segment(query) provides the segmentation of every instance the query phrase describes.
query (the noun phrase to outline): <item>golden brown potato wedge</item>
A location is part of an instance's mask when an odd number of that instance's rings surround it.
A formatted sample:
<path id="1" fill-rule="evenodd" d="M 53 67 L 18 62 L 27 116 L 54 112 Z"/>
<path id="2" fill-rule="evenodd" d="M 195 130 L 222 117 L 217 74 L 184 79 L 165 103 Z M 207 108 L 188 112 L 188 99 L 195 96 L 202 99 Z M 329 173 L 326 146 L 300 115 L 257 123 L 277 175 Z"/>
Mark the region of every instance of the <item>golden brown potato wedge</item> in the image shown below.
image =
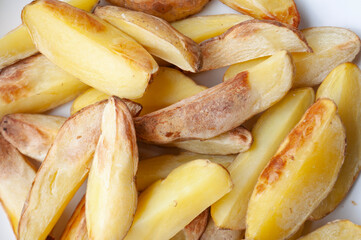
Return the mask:
<path id="1" fill-rule="evenodd" d="M 33 181 L 35 177 L 36 172 L 33 166 L 28 162 L 27 158 L 20 153 L 9 143 L 0 135 L 0 201 L 10 221 L 15 234 L 16 236 L 18 232 L 18 225 L 22 210 L 30 189 Z"/>
<path id="2" fill-rule="evenodd" d="M 28 28 L 34 42 L 39 50 L 54 63 L 87 84 L 100 90 L 108 94 L 126 98 L 138 98 L 142 96 L 147 86 L 152 74 L 158 70 L 158 65 L 148 52 L 140 45 L 130 37 L 108 23 L 93 15 L 64 3 L 54 0 L 37 0 L 26 6 L 22 12 L 22 18 L 23 22 Z"/>
<path id="3" fill-rule="evenodd" d="M 59 218 L 63 211 L 78 189 L 87 177 L 91 162 L 101 131 L 101 123 L 102 115 L 106 102 L 100 102 L 86 108 L 69 118 L 63 125 L 56 136 L 55 140 L 37 174 L 26 203 L 23 212 L 19 225 L 19 239 L 45 239 Z M 39 204 L 39 202 L 45 203 L 47 204 Z"/>
<path id="4" fill-rule="evenodd" d="M 232 184 L 229 174 L 223 167 L 207 160 L 194 160 L 175 169 L 168 175 L 166 179 L 157 181 L 144 191 L 139 197 L 139 201 L 133 224 L 124 240 L 137 239 L 168 239 L 174 236 L 197 216 L 225 194 L 231 190 Z"/>
<path id="5" fill-rule="evenodd" d="M 42 112 L 54 108 L 71 100 L 89 87 L 84 84 L 49 61 L 45 56 L 39 54 L 23 60 L 15 64 L 3 69 L 0 73 L 0 118 L 9 113 L 26 112 Z"/>
<path id="6" fill-rule="evenodd" d="M 294 0 L 279 0 L 275 1 L 263 0 L 257 0 L 253 1 L 245 0 L 220 0 L 225 4 L 234 9 L 242 13 L 247 14 L 255 18 L 259 19 L 263 19 L 274 20 L 288 24 L 293 26 L 298 27 L 300 20 L 300 16 L 295 3 Z"/>
<path id="7" fill-rule="evenodd" d="M 61 240 L 88 240 L 88 239 L 85 214 L 85 196 L 84 196 L 77 206 L 65 229 L 61 237 Z"/>
<path id="8" fill-rule="evenodd" d="M 285 51 L 281 51 L 263 63 L 252 69 L 239 74 L 231 80 L 220 84 L 170 106 L 152 113 L 134 119 L 138 139 L 148 142 L 160 144 L 164 144 L 182 140 L 195 139 L 206 139 L 214 137 L 241 125 L 247 119 L 271 106 L 283 97 L 291 87 L 294 74 L 292 60 L 289 54 Z"/>
<path id="9" fill-rule="evenodd" d="M 206 228 L 208 222 L 209 216 L 209 209 L 207 209 L 201 213 L 186 226 L 185 225 L 184 229 L 179 232 L 173 237 L 169 240 L 199 240 Z"/>
<path id="10" fill-rule="evenodd" d="M 217 227 L 211 217 L 208 222 L 208 224 L 205 231 L 201 237 L 200 240 L 238 240 L 243 239 L 244 235 L 244 231 L 235 230 L 223 229 Z"/>
<path id="11" fill-rule="evenodd" d="M 23 154 L 41 162 L 43 161 L 61 126 L 65 122 L 66 118 L 62 117 L 34 114 L 11 114 L 3 117 L 2 121 L 0 124 L 0 132 L 5 139 L 15 147 Z"/>
<path id="12" fill-rule="evenodd" d="M 261 174 L 255 187 L 248 206 L 246 221 L 247 226 L 246 233 L 246 238 L 255 239 L 285 239 L 295 233 L 313 211 L 332 189 L 344 159 L 345 141 L 345 131 L 337 112 L 337 106 L 329 99 L 320 99 L 308 109 L 301 120 L 289 134 Z"/>
<path id="13" fill-rule="evenodd" d="M 138 166 L 138 152 L 134 126 L 132 117 L 126 105 L 118 98 L 113 97 L 108 100 L 103 112 L 101 128 L 101 134 L 94 155 L 87 184 L 86 201 L 86 219 L 88 234 L 89 238 L 94 240 L 123 239 L 131 226 L 137 205 L 137 200 L 138 194 L 135 182 L 135 176 Z"/>
<path id="14" fill-rule="evenodd" d="M 204 154 L 223 155 L 236 154 L 247 151 L 250 148 L 253 141 L 252 135 L 249 130 L 241 126 L 233 129 L 218 136 L 204 140 L 190 140 L 175 142 L 168 145 L 196 153 Z"/>
<path id="15" fill-rule="evenodd" d="M 34 54 L 38 52 L 38 51 L 32 40 L 30 35 L 27 29 L 23 24 L 0 39 L 0 69 L 10 65 L 22 59 L 29 57 Z M 66 0 L 63 2 L 66 2 L 73 6 L 84 10 L 89 12 L 97 4 L 99 0 Z"/>
<path id="16" fill-rule="evenodd" d="M 272 55 L 281 50 L 286 50 L 290 52 L 312 52 L 301 32 L 295 29 L 275 21 L 261 20 L 250 20 L 248 21 L 242 22 L 234 26 L 221 35 L 202 42 L 200 45 L 203 57 L 203 65 L 201 71 L 203 71 L 215 69 L 261 57 Z"/>
<path id="17" fill-rule="evenodd" d="M 114 6 L 105 6 L 95 8 L 95 14 L 129 35 L 148 50 L 151 54 L 177 66 L 184 71 L 197 72 L 200 70 L 202 63 L 202 57 L 199 45 L 189 38 L 182 34 L 172 27 L 169 23 L 164 20 L 142 12 L 138 12 Z"/>
<path id="18" fill-rule="evenodd" d="M 186 36 L 190 38 L 197 43 L 201 43 L 203 41 L 217 36 L 222 34 L 230 28 L 235 25 L 242 22 L 252 19 L 252 17 L 246 15 L 238 14 L 221 14 L 219 15 L 212 15 L 191 17 L 186 19 L 181 20 L 171 23 L 173 27 Z"/>
<path id="19" fill-rule="evenodd" d="M 211 207 L 211 215 L 216 225 L 221 228 L 237 230 L 244 230 L 246 227 L 246 216 L 248 203 L 260 174 L 275 153 L 282 142 L 287 135 L 302 117 L 305 112 L 314 102 L 314 91 L 310 88 L 291 90 L 282 100 L 263 113 L 256 123 L 252 130 L 254 141 L 250 149 L 243 153 L 239 154 L 227 169 L 229 170 L 234 184 L 234 188 Z"/>
<path id="20" fill-rule="evenodd" d="M 191 1 L 175 0 L 136 0 L 138 1 L 130 0 L 108 0 L 111 4 L 146 13 L 162 18 L 169 22 L 185 18 L 190 15 L 196 14 L 196 13 L 200 12 L 203 8 L 210 0 L 195 0 Z"/>
<path id="21" fill-rule="evenodd" d="M 214 163 L 216 163 L 226 167 L 234 160 L 235 156 L 221 156 L 205 155 L 189 153 L 183 153 L 179 155 L 163 155 L 143 160 L 139 162 L 139 168 L 137 174 L 137 187 L 138 191 L 142 191 L 148 187 L 157 180 L 166 178 L 171 171 L 176 168 L 184 164 L 197 159 L 207 159 Z"/>
<path id="22" fill-rule="evenodd" d="M 335 220 L 337 221 L 330 222 L 305 236 L 300 238 L 299 240 L 347 240 L 345 239 L 351 240 L 355 240 L 360 239 L 361 233 L 361 226 L 355 224 L 348 220 Z"/>
<path id="23" fill-rule="evenodd" d="M 322 218 L 334 210 L 340 202 L 344 199 L 358 175 L 361 169 L 361 128 L 360 124 L 361 118 L 361 112 L 358 106 L 361 106 L 361 72 L 357 65 L 350 63 L 345 63 L 335 68 L 322 83 L 317 92 L 317 98 L 330 98 L 336 103 L 340 117 L 346 129 L 347 145 L 344 162 L 337 180 L 332 190 L 329 194 L 314 211 L 310 217 L 313 221 Z"/>

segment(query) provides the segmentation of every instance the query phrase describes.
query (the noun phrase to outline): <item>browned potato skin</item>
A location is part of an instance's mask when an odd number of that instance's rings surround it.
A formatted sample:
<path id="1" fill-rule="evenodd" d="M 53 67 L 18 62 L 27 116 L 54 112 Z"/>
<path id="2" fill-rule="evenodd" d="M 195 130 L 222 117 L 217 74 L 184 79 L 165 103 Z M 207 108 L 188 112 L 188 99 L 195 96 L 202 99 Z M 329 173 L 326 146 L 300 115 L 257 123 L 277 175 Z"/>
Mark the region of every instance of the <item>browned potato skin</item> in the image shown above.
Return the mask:
<path id="1" fill-rule="evenodd" d="M 239 240 L 244 238 L 244 231 L 238 230 L 234 230 L 222 229 L 217 227 L 212 219 L 210 218 L 207 226 L 204 233 L 203 234 L 200 239 L 201 240 Z"/>
<path id="2" fill-rule="evenodd" d="M 202 235 L 206 228 L 208 222 L 209 214 L 209 209 L 207 209 L 204 211 L 199 215 L 190 223 L 186 226 L 183 230 L 186 240 L 198 240 Z"/>
<path id="3" fill-rule="evenodd" d="M 209 1 L 210 0 L 108 0 L 111 4 L 130 9 L 147 13 L 164 19 L 170 22 L 185 18 L 190 15 L 196 14 L 196 13 L 200 12 Z"/>
<path id="4" fill-rule="evenodd" d="M 86 240 L 88 239 L 86 223 L 85 214 L 85 196 L 84 196 L 79 203 L 76 208 L 65 229 L 60 239 L 63 240 Z"/>

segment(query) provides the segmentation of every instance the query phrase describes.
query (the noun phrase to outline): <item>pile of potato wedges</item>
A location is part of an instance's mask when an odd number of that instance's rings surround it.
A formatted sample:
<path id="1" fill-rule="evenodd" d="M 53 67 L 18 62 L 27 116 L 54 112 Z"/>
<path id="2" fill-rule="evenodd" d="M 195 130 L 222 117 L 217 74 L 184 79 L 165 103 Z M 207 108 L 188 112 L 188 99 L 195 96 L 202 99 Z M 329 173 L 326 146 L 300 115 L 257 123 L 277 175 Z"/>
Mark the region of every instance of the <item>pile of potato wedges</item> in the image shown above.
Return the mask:
<path id="1" fill-rule="evenodd" d="M 325 217 L 339 205 L 349 192 L 361 169 L 361 70 L 352 62 L 360 51 L 361 41 L 355 33 L 345 28 L 331 27 L 316 27 L 299 30 L 300 15 L 293 0 L 220 0 L 241 14 L 193 16 L 204 8 L 210 0 L 109 0 L 109 4 L 98 4 L 98 0 L 36 0 L 22 8 L 22 25 L 0 39 L 0 200 L 18 240 L 41 240 L 55 238 L 52 230 L 80 187 L 86 182 L 86 192 L 63 231 L 60 239 L 123 240 L 272 240 L 295 239 L 309 240 L 326 239 L 361 239 L 361 227 L 348 220 L 339 220 L 331 222 L 312 232 L 306 231 L 305 224 Z M 193 74 L 228 67 L 220 83 L 208 89 L 192 80 Z M 45 112 L 72 101 L 69 117 L 51 116 Z"/>

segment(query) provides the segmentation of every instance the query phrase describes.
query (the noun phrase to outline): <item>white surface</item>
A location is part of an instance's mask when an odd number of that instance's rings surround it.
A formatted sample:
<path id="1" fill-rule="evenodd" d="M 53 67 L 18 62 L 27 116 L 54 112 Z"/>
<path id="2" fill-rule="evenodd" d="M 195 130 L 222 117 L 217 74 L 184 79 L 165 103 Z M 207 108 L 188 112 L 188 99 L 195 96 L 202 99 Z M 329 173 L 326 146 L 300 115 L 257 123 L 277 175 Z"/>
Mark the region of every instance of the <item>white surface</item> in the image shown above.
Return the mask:
<path id="1" fill-rule="evenodd" d="M 304 28 L 314 26 L 336 26 L 348 28 L 355 32 L 361 37 L 361 17 L 360 13 L 361 5 L 361 1 L 357 0 L 296 0 L 297 5 L 302 19 L 300 28 Z M 359 177 L 348 196 L 336 210 L 324 219 L 313 224 L 312 228 L 318 227 L 329 221 L 336 219 L 349 219 L 354 222 L 361 225 L 361 181 Z M 0 0 L 0 37 L 17 26 L 21 23 L 20 14 L 22 7 L 30 1 L 28 0 Z M 225 69 L 213 71 L 205 73 L 192 75 L 192 78 L 204 85 L 211 86 L 219 82 L 223 75 Z M 60 224 L 57 225 L 54 232 L 55 237 L 60 235 L 68 219 L 71 216 L 72 210 L 82 195 L 85 188 L 83 186 L 74 199 L 60 220 Z M 8 240 L 15 239 L 6 215 L 0 206 L 0 240 Z M 212 1 L 201 14 L 206 15 L 225 13 L 234 13 L 234 11 L 216 0 Z M 54 114 L 66 116 L 69 114 L 69 104 L 51 112 Z M 360 66 L 360 59 L 358 56 L 356 63 Z"/>

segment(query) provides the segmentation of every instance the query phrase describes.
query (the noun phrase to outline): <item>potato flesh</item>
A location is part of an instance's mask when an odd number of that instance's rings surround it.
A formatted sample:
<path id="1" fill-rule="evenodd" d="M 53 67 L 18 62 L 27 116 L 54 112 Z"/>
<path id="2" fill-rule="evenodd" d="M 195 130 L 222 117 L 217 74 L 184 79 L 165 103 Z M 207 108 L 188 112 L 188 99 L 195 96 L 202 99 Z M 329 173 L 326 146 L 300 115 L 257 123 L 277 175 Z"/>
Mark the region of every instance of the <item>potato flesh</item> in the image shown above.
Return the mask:
<path id="1" fill-rule="evenodd" d="M 60 130 L 42 165 L 37 174 L 24 209 L 19 226 L 19 239 L 45 239 L 76 192 L 87 177 L 91 162 L 100 133 L 102 113 L 104 108 L 105 102 L 100 103 L 90 106 L 67 120 Z M 39 204 L 40 201 L 47 204 Z"/>
<path id="2" fill-rule="evenodd" d="M 48 58 L 57 65 L 87 84 L 100 90 L 108 94 L 126 98 L 138 98 L 142 96 L 147 86 L 152 73 L 158 71 L 158 65 L 151 56 L 145 49 L 124 33 L 97 17 L 63 3 L 53 0 L 38 0 L 32 4 L 28 5 L 23 9 L 22 16 L 23 21 L 27 26 L 38 49 Z"/>
<path id="3" fill-rule="evenodd" d="M 330 222 L 305 236 L 299 239 L 300 240 L 340 240 L 351 239 L 349 240 L 355 239 L 355 240 L 360 238 L 361 234 L 361 226 L 357 225 L 353 223 L 348 220 L 335 220 L 337 221 Z"/>
<path id="4" fill-rule="evenodd" d="M 361 118 L 360 105 L 361 107 L 361 73 L 357 66 L 351 63 L 347 63 L 340 65 L 331 72 L 318 89 L 317 94 L 317 98 L 329 98 L 335 102 L 338 107 L 338 112 L 346 130 L 347 141 L 347 145 L 344 162 L 337 180 L 332 190 L 329 194 L 314 211 L 310 218 L 313 220 L 317 220 L 324 217 L 335 209 L 340 202 L 344 199 L 358 175 L 361 168 L 361 151 L 360 147 L 361 143 L 361 128 L 359 125 Z"/>
<path id="5" fill-rule="evenodd" d="M 289 24 L 295 27 L 298 27 L 300 21 L 300 17 L 294 0 L 280 0 L 276 1 L 262 0 L 248 1 L 250 0 L 221 0 L 221 2 L 238 11 L 251 16 L 258 19 L 263 19 L 274 20 Z"/>
<path id="6" fill-rule="evenodd" d="M 5 210 L 5 211 L 8 216 L 15 234 L 16 236 L 18 232 L 18 225 L 22 210 L 32 183 L 35 177 L 36 172 L 26 158 L 22 155 L 9 143 L 0 135 L 0 201 Z"/>
<path id="7" fill-rule="evenodd" d="M 228 168 L 234 184 L 234 188 L 226 195 L 211 206 L 211 214 L 215 224 L 219 227 L 228 229 L 239 230 L 246 228 L 246 216 L 248 203 L 259 176 L 262 171 L 276 152 L 279 146 L 287 135 L 298 122 L 307 109 L 314 102 L 314 91 L 310 88 L 305 88 L 291 91 L 278 103 L 261 115 L 254 127 L 252 131 L 254 142 L 249 150 L 238 155 L 237 157 Z"/>
<path id="8" fill-rule="evenodd" d="M 241 125 L 247 119 L 271 106 L 282 98 L 291 87 L 293 76 L 293 67 L 292 60 L 287 52 L 281 51 L 268 60 L 256 67 L 237 75 L 233 80 L 225 82 L 204 91 L 161 110 L 136 118 L 134 120 L 138 139 L 148 142 L 159 144 L 165 144 L 181 140 L 198 139 L 206 139 L 214 137 Z"/>
<path id="9" fill-rule="evenodd" d="M 187 71 L 196 72 L 200 69 L 202 61 L 201 51 L 199 45 L 173 28 L 169 23 L 164 20 L 145 13 L 133 11 L 123 8 L 112 6 L 96 7 L 95 14 L 129 35 L 148 50 L 151 54 L 177 66 L 183 70 Z"/>
<path id="10" fill-rule="evenodd" d="M 38 52 L 38 51 L 32 40 L 30 35 L 27 29 L 24 25 L 22 25 L 10 32 L 2 38 L 0 38 L 0 69 L 10 65 L 20 60 L 28 57 Z M 97 2 L 98 4 L 98 0 L 67 0 L 69 1 L 64 1 L 75 7 L 82 9 L 86 11 L 90 11 Z"/>
<path id="11" fill-rule="evenodd" d="M 37 112 L 43 112 L 63 104 L 71 100 L 89 87 L 87 86 L 49 61 L 43 56 L 39 54 L 28 58 L 4 69 L 0 73 L 0 118 L 9 113 L 28 112 L 34 113 Z"/>
<path id="12" fill-rule="evenodd" d="M 133 224 L 125 239 L 156 239 L 160 240 L 165 239 L 169 239 L 182 229 L 198 215 L 232 188 L 232 183 L 228 173 L 224 168 L 207 160 L 195 160 L 179 167 L 172 171 L 165 180 L 160 180 L 153 184 L 142 193 L 139 197 L 138 207 L 134 219 Z"/>
<path id="13" fill-rule="evenodd" d="M 222 34 L 230 28 L 238 23 L 246 21 L 252 19 L 252 17 L 246 15 L 236 14 L 222 14 L 220 15 L 213 15 L 192 17 L 171 23 L 173 27 L 183 34 L 187 36 L 197 43 L 201 43 L 203 41 L 217 36 Z"/>
<path id="14" fill-rule="evenodd" d="M 331 191 L 343 162 L 345 146 L 345 132 L 337 111 L 336 105 L 330 99 L 320 99 L 308 109 L 300 121 L 283 142 L 278 150 L 261 174 L 255 187 L 249 202 L 246 220 L 247 227 L 246 232 L 246 238 L 257 239 L 284 239 L 294 234 L 327 194 Z"/>

